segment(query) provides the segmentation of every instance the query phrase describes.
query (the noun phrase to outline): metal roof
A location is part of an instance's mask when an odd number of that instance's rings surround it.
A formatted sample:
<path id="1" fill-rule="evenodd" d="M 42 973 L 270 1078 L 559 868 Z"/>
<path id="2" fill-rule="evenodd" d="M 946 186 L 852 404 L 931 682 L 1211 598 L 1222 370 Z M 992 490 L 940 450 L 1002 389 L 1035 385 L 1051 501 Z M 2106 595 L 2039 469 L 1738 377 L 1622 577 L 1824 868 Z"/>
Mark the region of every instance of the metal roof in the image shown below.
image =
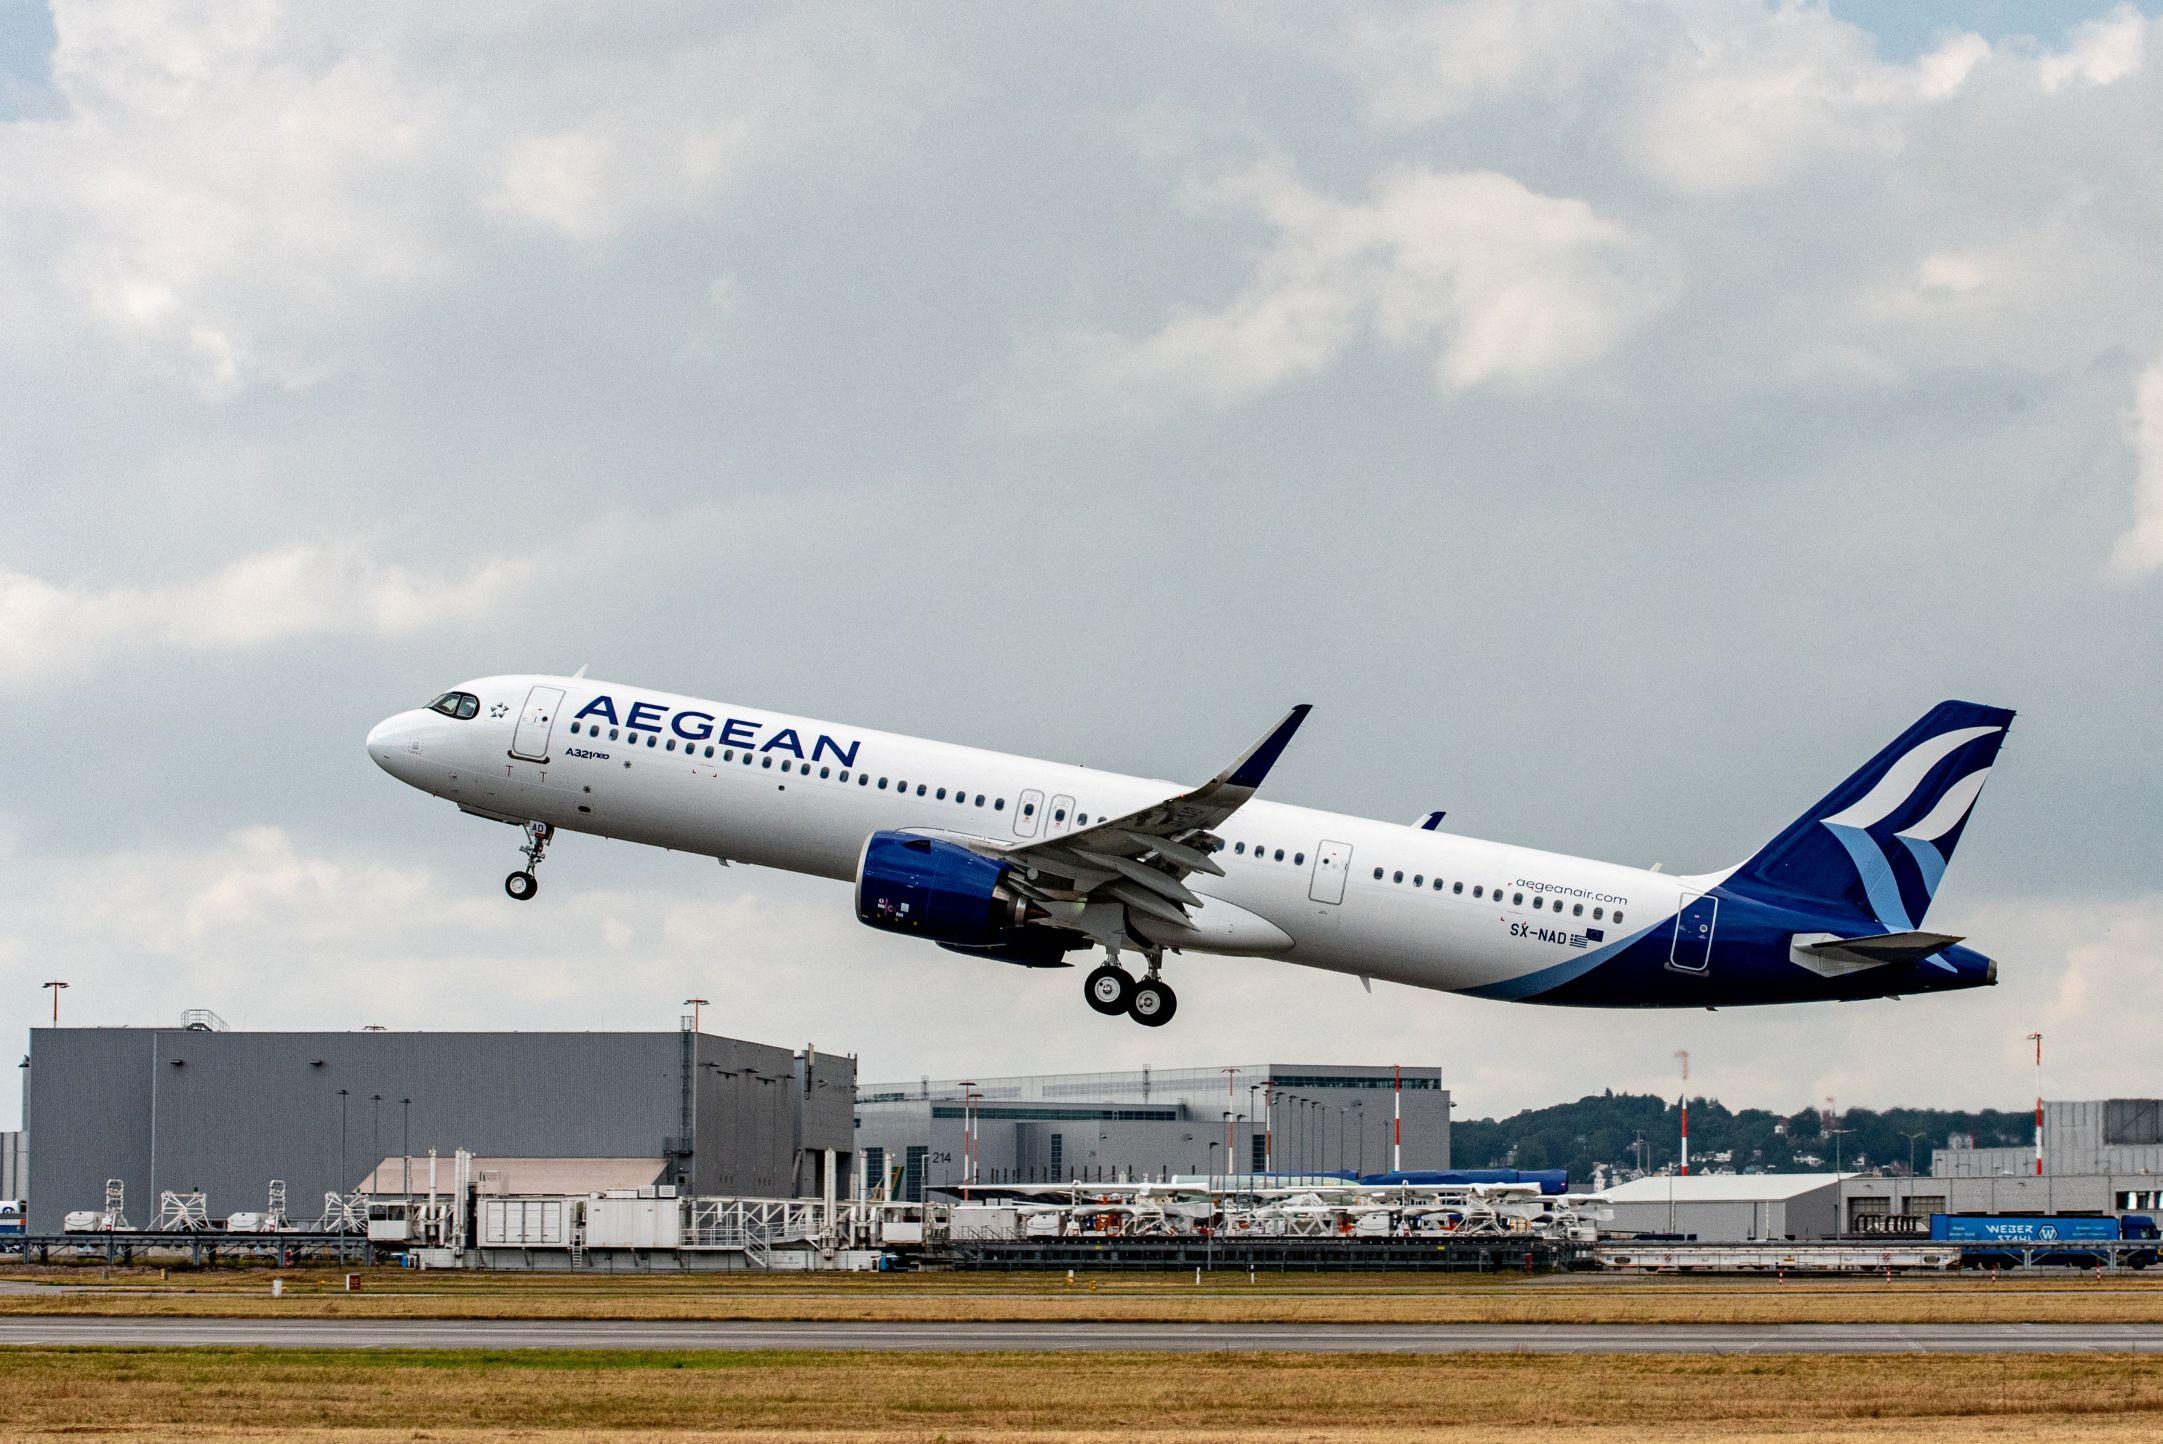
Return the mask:
<path id="1" fill-rule="evenodd" d="M 481 1194 L 580 1194 L 653 1185 L 663 1178 L 669 1165 L 663 1158 L 583 1157 L 477 1157 L 471 1160 L 471 1176 Z M 381 1195 L 403 1195 L 407 1188 L 407 1158 L 403 1155 L 387 1156 L 359 1186 L 359 1192 Z M 411 1189 L 416 1193 L 427 1192 L 428 1158 L 418 1156 L 411 1159 Z M 436 1175 L 438 1192 L 449 1193 L 452 1184 L 453 1160 L 439 1155 Z"/>
<path id="2" fill-rule="evenodd" d="M 1850 1173 L 1813 1173 L 1805 1174 L 1696 1174 L 1685 1177 L 1669 1175 L 1646 1177 L 1612 1187 L 1596 1196 L 1609 1203 L 1724 1202 L 1764 1202 L 1783 1201 L 1830 1186 L 1857 1175 Z"/>

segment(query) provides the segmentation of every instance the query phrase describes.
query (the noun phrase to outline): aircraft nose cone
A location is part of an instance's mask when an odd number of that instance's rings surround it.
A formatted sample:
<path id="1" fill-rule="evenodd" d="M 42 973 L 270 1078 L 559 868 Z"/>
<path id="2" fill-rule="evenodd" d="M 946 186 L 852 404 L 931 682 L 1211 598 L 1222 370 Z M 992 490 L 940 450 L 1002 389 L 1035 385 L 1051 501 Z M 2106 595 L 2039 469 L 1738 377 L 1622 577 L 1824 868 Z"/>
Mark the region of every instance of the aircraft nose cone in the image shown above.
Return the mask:
<path id="1" fill-rule="evenodd" d="M 399 776 L 398 760 L 406 752 L 410 738 L 410 726 L 403 714 L 385 719 L 374 726 L 367 735 L 364 746 L 368 754 L 377 765 L 394 776 Z"/>

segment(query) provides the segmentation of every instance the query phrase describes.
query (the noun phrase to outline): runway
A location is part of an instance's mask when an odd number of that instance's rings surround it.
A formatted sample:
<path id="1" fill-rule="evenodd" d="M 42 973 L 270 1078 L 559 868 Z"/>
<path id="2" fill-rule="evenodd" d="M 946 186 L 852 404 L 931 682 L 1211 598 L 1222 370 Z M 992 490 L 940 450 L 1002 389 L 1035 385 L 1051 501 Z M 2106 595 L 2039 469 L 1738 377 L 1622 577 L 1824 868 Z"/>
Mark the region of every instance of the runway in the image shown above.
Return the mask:
<path id="1" fill-rule="evenodd" d="M 1774 1325 L 1554 1324 L 1493 1325 L 1041 1322 L 1015 1323 L 486 1320 L 404 1320 L 0 1317 L 0 1345 L 20 1347 L 255 1347 L 328 1349 L 867 1350 L 987 1352 L 1283 1352 L 1651 1354 L 2163 1353 L 2163 1324 L 1778 1324 Z"/>

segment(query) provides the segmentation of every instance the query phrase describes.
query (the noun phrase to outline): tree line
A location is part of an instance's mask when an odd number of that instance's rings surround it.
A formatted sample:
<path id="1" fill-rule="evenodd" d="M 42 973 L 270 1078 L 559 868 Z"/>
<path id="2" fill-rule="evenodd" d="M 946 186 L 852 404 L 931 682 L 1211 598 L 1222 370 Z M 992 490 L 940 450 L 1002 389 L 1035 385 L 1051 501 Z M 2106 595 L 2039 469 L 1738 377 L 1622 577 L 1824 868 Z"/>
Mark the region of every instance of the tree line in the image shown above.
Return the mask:
<path id="1" fill-rule="evenodd" d="M 2016 1146 L 2032 1142 L 2033 1116 L 2029 1110 L 1847 1109 L 1837 1114 L 1830 1134 L 1818 1109 L 1805 1107 L 1787 1115 L 1763 1109 L 1731 1110 L 1712 1098 L 1691 1098 L 1689 1112 L 1692 1171 L 1795 1172 L 1832 1169 L 1905 1172 L 1912 1152 L 1916 1172 L 1928 1174 L 1930 1151 L 1955 1135 L 1972 1136 L 1977 1147 Z M 1654 1173 L 1677 1163 L 1681 1119 L 1678 1101 L 1656 1095 L 1606 1092 L 1567 1103 L 1523 1111 L 1501 1119 L 1458 1120 L 1452 1124 L 1451 1156 L 1455 1167 L 1566 1168 L 1573 1182 L 1589 1183 L 1596 1165 L 1606 1164 L 1609 1175 L 1641 1166 Z"/>

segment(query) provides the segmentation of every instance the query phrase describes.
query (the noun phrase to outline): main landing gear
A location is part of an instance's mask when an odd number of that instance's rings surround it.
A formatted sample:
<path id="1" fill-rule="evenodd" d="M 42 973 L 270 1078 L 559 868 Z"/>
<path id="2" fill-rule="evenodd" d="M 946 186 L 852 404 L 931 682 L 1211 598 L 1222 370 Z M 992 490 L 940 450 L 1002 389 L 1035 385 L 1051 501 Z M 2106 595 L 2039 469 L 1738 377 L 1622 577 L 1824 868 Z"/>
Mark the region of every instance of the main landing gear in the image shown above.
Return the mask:
<path id="1" fill-rule="evenodd" d="M 1138 981 L 1114 960 L 1109 960 L 1086 975 L 1084 986 L 1086 999 L 1091 1009 L 1108 1016 L 1125 1014 L 1144 1026 L 1159 1027 L 1170 1021 L 1176 1011 L 1177 1002 L 1174 990 L 1159 977 L 1160 957 L 1151 955 L 1145 978 Z"/>
<path id="2" fill-rule="evenodd" d="M 528 860 L 526 868 L 509 874 L 504 883 L 505 891 L 512 899 L 522 901 L 529 900 L 537 893 L 538 885 L 535 871 L 541 862 L 555 830 L 552 824 L 537 821 L 525 823 L 523 829 L 528 842 L 521 850 Z"/>

